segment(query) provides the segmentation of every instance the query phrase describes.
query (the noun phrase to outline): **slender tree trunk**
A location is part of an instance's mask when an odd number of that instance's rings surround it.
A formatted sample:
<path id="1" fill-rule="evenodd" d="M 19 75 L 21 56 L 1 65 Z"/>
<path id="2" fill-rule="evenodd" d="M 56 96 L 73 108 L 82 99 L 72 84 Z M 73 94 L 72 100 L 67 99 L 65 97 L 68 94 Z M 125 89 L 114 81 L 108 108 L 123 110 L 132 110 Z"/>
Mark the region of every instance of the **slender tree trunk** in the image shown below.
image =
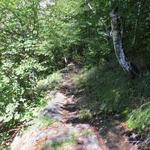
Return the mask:
<path id="1" fill-rule="evenodd" d="M 136 42 L 137 34 L 138 26 L 141 13 L 142 1 L 140 1 L 136 4 L 138 5 L 137 8 L 137 18 L 135 24 L 134 30 L 134 34 L 132 42 L 132 48 L 133 48 Z"/>
<path id="2" fill-rule="evenodd" d="M 113 43 L 117 59 L 118 59 L 119 63 L 124 70 L 131 75 L 132 79 L 133 78 L 139 74 L 139 72 L 137 68 L 133 63 L 129 62 L 125 54 L 124 48 L 123 46 L 122 33 L 123 35 L 122 31 L 121 18 L 118 13 L 118 8 L 116 7 L 117 8 L 113 8 L 112 12 L 110 13 L 111 19 L 111 26 L 112 30 L 111 33 L 113 41 Z"/>

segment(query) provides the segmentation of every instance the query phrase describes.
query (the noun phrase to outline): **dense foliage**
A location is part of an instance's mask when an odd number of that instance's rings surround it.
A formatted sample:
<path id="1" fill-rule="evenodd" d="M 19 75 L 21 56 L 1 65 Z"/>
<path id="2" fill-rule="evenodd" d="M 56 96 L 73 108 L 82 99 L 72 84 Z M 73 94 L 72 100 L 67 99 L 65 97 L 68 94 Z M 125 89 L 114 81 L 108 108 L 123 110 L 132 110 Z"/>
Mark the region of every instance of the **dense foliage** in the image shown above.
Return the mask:
<path id="1" fill-rule="evenodd" d="M 29 0 L 0 0 L 0 80 L 0 126 L 2 126 L 3 134 L 1 131 L 0 135 L 4 138 L 7 138 L 8 134 L 7 130 L 15 126 L 20 122 L 28 121 L 34 114 L 34 110 L 42 106 L 44 102 L 42 93 L 37 90 L 37 85 L 38 81 L 43 79 L 55 71 L 65 67 L 70 61 L 91 67 L 106 62 L 116 63 L 114 60 L 115 57 L 112 42 L 110 35 L 110 19 L 109 14 L 111 10 L 111 0 L 105 0 L 102 1 L 98 0 L 87 1 L 81 0 L 55 0 L 51 1 Z M 149 29 L 150 21 L 150 9 L 149 0 L 119 0 L 118 4 L 121 15 L 123 16 L 122 23 L 124 27 L 124 43 L 128 57 L 136 62 L 140 69 L 146 71 L 147 75 L 149 75 L 148 71 L 150 60 L 150 33 Z M 149 107 L 147 107 L 146 114 L 149 112 Z M 109 80 L 113 80 L 114 79 L 110 75 Z M 147 95 L 146 99 L 149 99 L 150 95 Z M 127 87 L 125 86 L 123 90 L 125 91 Z M 117 107 L 121 104 L 117 103 Z M 149 84 L 144 85 L 149 87 Z M 137 86 L 141 86 L 138 83 Z M 123 99 L 121 103 L 124 103 Z M 109 101 L 111 104 L 111 99 Z"/>

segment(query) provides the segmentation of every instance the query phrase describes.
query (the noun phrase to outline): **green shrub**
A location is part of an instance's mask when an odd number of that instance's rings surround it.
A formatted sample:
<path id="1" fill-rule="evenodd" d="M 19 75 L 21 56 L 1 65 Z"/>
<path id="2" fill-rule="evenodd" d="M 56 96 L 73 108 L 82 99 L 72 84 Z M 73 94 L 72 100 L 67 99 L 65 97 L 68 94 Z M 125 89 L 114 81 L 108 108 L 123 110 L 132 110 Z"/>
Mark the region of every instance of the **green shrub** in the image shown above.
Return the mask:
<path id="1" fill-rule="evenodd" d="M 40 79 L 37 83 L 37 87 L 36 88 L 41 91 L 42 90 L 49 90 L 56 89 L 61 85 L 62 81 L 62 77 L 61 73 L 57 72 L 55 73 L 54 73 L 46 77 L 48 78 L 41 80 Z"/>
<path id="2" fill-rule="evenodd" d="M 89 109 L 85 109 L 83 108 L 79 111 L 79 115 L 80 119 L 86 120 L 87 119 L 91 119 L 92 118 L 92 114 Z"/>
<path id="3" fill-rule="evenodd" d="M 149 126 L 150 124 L 150 103 L 148 103 L 141 105 L 140 108 L 137 109 L 132 112 L 129 116 L 128 122 L 128 126 L 133 129 L 141 129 L 139 130 L 143 129 L 142 130 Z"/>

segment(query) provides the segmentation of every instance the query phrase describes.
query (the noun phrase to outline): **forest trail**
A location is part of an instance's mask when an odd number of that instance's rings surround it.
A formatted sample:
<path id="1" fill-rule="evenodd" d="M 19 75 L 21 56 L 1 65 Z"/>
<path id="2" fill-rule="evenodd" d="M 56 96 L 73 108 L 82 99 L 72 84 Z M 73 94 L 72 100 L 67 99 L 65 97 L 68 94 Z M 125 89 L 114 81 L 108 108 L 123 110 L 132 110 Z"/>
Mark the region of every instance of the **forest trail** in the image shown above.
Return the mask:
<path id="1" fill-rule="evenodd" d="M 12 150 L 136 150 L 138 149 L 136 145 L 132 145 L 129 141 L 127 136 L 125 134 L 126 130 L 123 124 L 117 116 L 113 116 L 103 117 L 99 115 L 95 116 L 89 120 L 84 120 L 80 118 L 79 111 L 79 107 L 83 93 L 76 88 L 72 80 L 72 77 L 79 72 L 79 69 L 75 68 L 74 67 L 73 71 L 63 70 L 63 83 L 59 90 L 55 91 L 49 91 L 47 97 L 49 100 L 48 104 L 40 113 L 40 117 L 45 117 L 53 120 L 45 127 L 40 127 L 36 125 L 37 124 L 32 125 L 31 129 L 26 132 L 22 135 L 16 136 L 11 146 Z M 75 96 L 79 94 L 81 96 Z"/>

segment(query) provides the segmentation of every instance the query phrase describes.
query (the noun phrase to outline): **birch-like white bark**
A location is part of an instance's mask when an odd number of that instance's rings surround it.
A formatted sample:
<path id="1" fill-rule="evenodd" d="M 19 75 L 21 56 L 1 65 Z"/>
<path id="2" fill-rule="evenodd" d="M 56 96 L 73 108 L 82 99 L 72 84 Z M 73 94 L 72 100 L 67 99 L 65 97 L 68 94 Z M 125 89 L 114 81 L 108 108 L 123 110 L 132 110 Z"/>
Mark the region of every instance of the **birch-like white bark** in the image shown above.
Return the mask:
<path id="1" fill-rule="evenodd" d="M 123 45 L 122 35 L 121 31 L 122 31 L 121 19 L 118 13 L 118 9 L 114 9 L 111 13 L 110 15 L 111 17 L 111 25 L 112 31 L 111 31 L 113 42 L 114 47 L 117 59 L 118 59 L 119 63 L 125 71 L 129 73 L 133 79 L 135 76 L 139 76 L 140 73 L 137 67 L 133 63 L 129 62 L 125 54 L 125 53 Z"/>
<path id="2" fill-rule="evenodd" d="M 130 72 L 131 68 L 130 61 L 129 63 L 125 55 L 123 44 L 121 30 L 122 32 L 121 25 L 121 21 L 120 16 L 119 16 L 117 11 L 113 10 L 110 15 L 111 17 L 111 26 L 112 30 L 111 34 L 112 34 L 113 43 L 117 59 L 118 59 L 119 63 L 125 71 Z"/>

